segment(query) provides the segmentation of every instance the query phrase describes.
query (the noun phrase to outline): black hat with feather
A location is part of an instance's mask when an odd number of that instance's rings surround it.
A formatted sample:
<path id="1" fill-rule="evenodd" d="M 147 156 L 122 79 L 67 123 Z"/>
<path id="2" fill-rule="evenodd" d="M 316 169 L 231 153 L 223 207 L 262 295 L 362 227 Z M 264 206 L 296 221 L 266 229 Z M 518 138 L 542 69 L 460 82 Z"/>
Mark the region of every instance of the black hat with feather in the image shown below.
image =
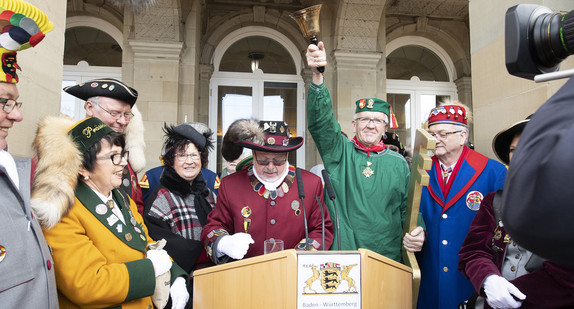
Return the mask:
<path id="1" fill-rule="evenodd" d="M 277 153 L 293 151 L 301 147 L 303 143 L 303 137 L 290 137 L 288 126 L 284 121 L 258 121 L 250 119 L 239 119 L 232 123 L 229 127 L 227 132 L 224 137 L 222 145 L 222 154 L 226 161 L 233 161 L 241 156 L 244 147 L 254 150 L 266 152 L 273 152 Z"/>

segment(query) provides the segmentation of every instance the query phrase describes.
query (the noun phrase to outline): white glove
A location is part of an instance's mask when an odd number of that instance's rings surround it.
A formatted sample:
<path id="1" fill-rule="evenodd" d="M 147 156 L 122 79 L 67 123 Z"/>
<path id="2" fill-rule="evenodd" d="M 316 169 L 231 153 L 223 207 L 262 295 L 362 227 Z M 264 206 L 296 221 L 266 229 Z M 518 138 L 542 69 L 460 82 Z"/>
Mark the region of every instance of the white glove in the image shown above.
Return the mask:
<path id="1" fill-rule="evenodd" d="M 245 255 L 249 249 L 249 245 L 255 243 L 250 234 L 244 233 L 237 233 L 235 234 L 226 236 L 222 236 L 217 245 L 218 252 L 225 254 L 234 259 L 242 259 Z"/>
<path id="2" fill-rule="evenodd" d="M 403 239 L 403 246 L 407 251 L 412 252 L 417 252 L 421 251 L 425 238 L 425 234 L 423 228 L 419 226 L 417 226 L 412 232 L 408 233 L 406 233 Z"/>
<path id="3" fill-rule="evenodd" d="M 172 302 L 172 309 L 184 309 L 189 299 L 189 293 L 186 286 L 184 278 L 178 277 L 173 283 L 170 288 L 170 294 Z"/>
<path id="4" fill-rule="evenodd" d="M 169 271 L 172 265 L 172 262 L 169 255 L 165 250 L 161 249 L 162 250 L 147 250 L 147 258 L 150 259 L 153 265 L 155 273 L 155 278 Z"/>
<path id="5" fill-rule="evenodd" d="M 491 275 L 486 278 L 483 285 L 486 296 L 487 303 L 492 307 L 496 309 L 501 308 L 520 308 L 523 300 L 527 297 L 522 292 L 506 279 L 498 275 Z M 514 298 L 513 295 L 520 300 L 519 301 Z"/>

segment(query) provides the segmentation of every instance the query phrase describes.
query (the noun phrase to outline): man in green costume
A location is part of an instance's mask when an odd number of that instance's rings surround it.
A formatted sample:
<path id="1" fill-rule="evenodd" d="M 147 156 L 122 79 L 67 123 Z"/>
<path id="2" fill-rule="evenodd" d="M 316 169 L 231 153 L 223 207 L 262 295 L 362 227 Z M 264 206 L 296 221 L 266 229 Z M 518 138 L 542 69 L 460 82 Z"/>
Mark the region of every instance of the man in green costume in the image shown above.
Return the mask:
<path id="1" fill-rule="evenodd" d="M 383 255 L 396 261 L 401 261 L 401 239 L 405 248 L 410 251 L 421 251 L 425 236 L 421 226 L 402 237 L 402 227 L 405 217 L 410 173 L 406 162 L 402 155 L 388 149 L 381 139 L 388 127 L 390 112 L 388 102 L 375 98 L 360 99 L 356 103 L 355 115 L 352 123 L 355 137 L 350 140 L 341 135 L 341 128 L 333 113 L 330 93 L 325 86 L 323 76 L 317 68 L 327 65 L 323 41 L 317 45 L 309 45 L 307 52 L 307 62 L 313 73 L 313 78 L 308 92 L 307 105 L 308 124 L 309 130 L 316 144 L 331 181 L 336 197 L 335 201 L 339 216 L 341 248 L 333 245 L 331 249 L 350 250 L 365 248 Z M 334 204 L 327 203 L 331 215 L 335 214 Z"/>

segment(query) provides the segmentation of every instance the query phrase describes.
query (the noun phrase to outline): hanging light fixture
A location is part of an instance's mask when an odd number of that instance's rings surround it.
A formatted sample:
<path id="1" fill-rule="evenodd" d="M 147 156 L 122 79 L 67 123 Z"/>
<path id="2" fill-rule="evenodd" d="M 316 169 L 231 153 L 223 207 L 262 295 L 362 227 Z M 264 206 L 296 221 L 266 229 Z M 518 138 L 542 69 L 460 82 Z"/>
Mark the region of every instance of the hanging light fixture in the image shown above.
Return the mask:
<path id="1" fill-rule="evenodd" d="M 260 61 L 264 58 L 264 53 L 262 52 L 250 52 L 247 57 L 251 59 L 251 66 L 252 72 L 254 72 L 258 69 L 260 65 Z"/>

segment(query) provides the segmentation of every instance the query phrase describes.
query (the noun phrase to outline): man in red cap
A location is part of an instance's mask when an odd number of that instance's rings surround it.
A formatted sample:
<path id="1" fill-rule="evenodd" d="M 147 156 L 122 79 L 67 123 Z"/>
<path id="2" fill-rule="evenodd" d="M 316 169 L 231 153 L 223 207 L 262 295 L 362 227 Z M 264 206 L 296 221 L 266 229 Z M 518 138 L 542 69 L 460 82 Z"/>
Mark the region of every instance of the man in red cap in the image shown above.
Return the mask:
<path id="1" fill-rule="evenodd" d="M 322 219 L 320 207 L 324 206 L 323 197 L 323 186 L 319 177 L 307 171 L 301 170 L 302 185 L 306 191 L 303 201 L 299 198 L 295 167 L 288 163 L 288 152 L 297 150 L 303 143 L 303 137 L 290 138 L 287 124 L 282 121 L 264 121 L 258 122 L 254 120 L 240 119 L 231 124 L 224 138 L 222 146 L 222 154 L 227 161 L 232 161 L 241 156 L 244 147 L 254 150 L 252 163 L 241 170 L 223 178 L 218 193 L 216 206 L 208 216 L 208 223 L 203 227 L 201 238 L 212 261 L 217 264 L 224 263 L 232 259 L 240 259 L 264 254 L 264 240 L 283 240 L 285 249 L 297 248 L 302 249 L 306 247 L 318 250 L 331 247 L 333 239 L 333 227 L 329 214 L 325 211 L 324 231 L 325 244 L 322 240 Z M 308 227 L 309 245 L 306 246 L 306 236 L 305 223 Z M 306 214 L 307 225 L 304 218 Z"/>
<path id="2" fill-rule="evenodd" d="M 58 308 L 58 302 L 52 256 L 37 220 L 30 207 L 30 189 L 31 163 L 30 159 L 16 160 L 7 152 L 7 136 L 14 123 L 24 120 L 21 111 L 22 103 L 18 102 L 19 94 L 17 86 L 18 78 L 16 71 L 20 69 L 16 59 L 17 51 L 37 45 L 54 26 L 47 16 L 37 8 L 21 0 L 0 1 L 0 21 L 2 25 L 0 40 L 1 69 L 0 78 L 0 254 L 0 273 L 2 277 L 0 288 L 0 306 L 4 308 L 45 308 L 54 309 Z"/>
<path id="3" fill-rule="evenodd" d="M 428 131 L 437 141 L 432 168 L 428 173 L 430 177 L 429 185 L 423 189 L 420 208 L 427 230 L 427 238 L 419 258 L 422 270 L 420 291 L 418 301 L 418 308 L 457 308 L 458 304 L 469 298 L 474 289 L 471 283 L 458 270 L 458 252 L 468 232 L 470 224 L 479 208 L 484 195 L 503 187 L 506 173 L 505 165 L 490 159 L 467 147 L 469 133 L 468 128 L 471 117 L 469 109 L 459 101 L 445 103 L 431 110 L 428 120 Z"/>

